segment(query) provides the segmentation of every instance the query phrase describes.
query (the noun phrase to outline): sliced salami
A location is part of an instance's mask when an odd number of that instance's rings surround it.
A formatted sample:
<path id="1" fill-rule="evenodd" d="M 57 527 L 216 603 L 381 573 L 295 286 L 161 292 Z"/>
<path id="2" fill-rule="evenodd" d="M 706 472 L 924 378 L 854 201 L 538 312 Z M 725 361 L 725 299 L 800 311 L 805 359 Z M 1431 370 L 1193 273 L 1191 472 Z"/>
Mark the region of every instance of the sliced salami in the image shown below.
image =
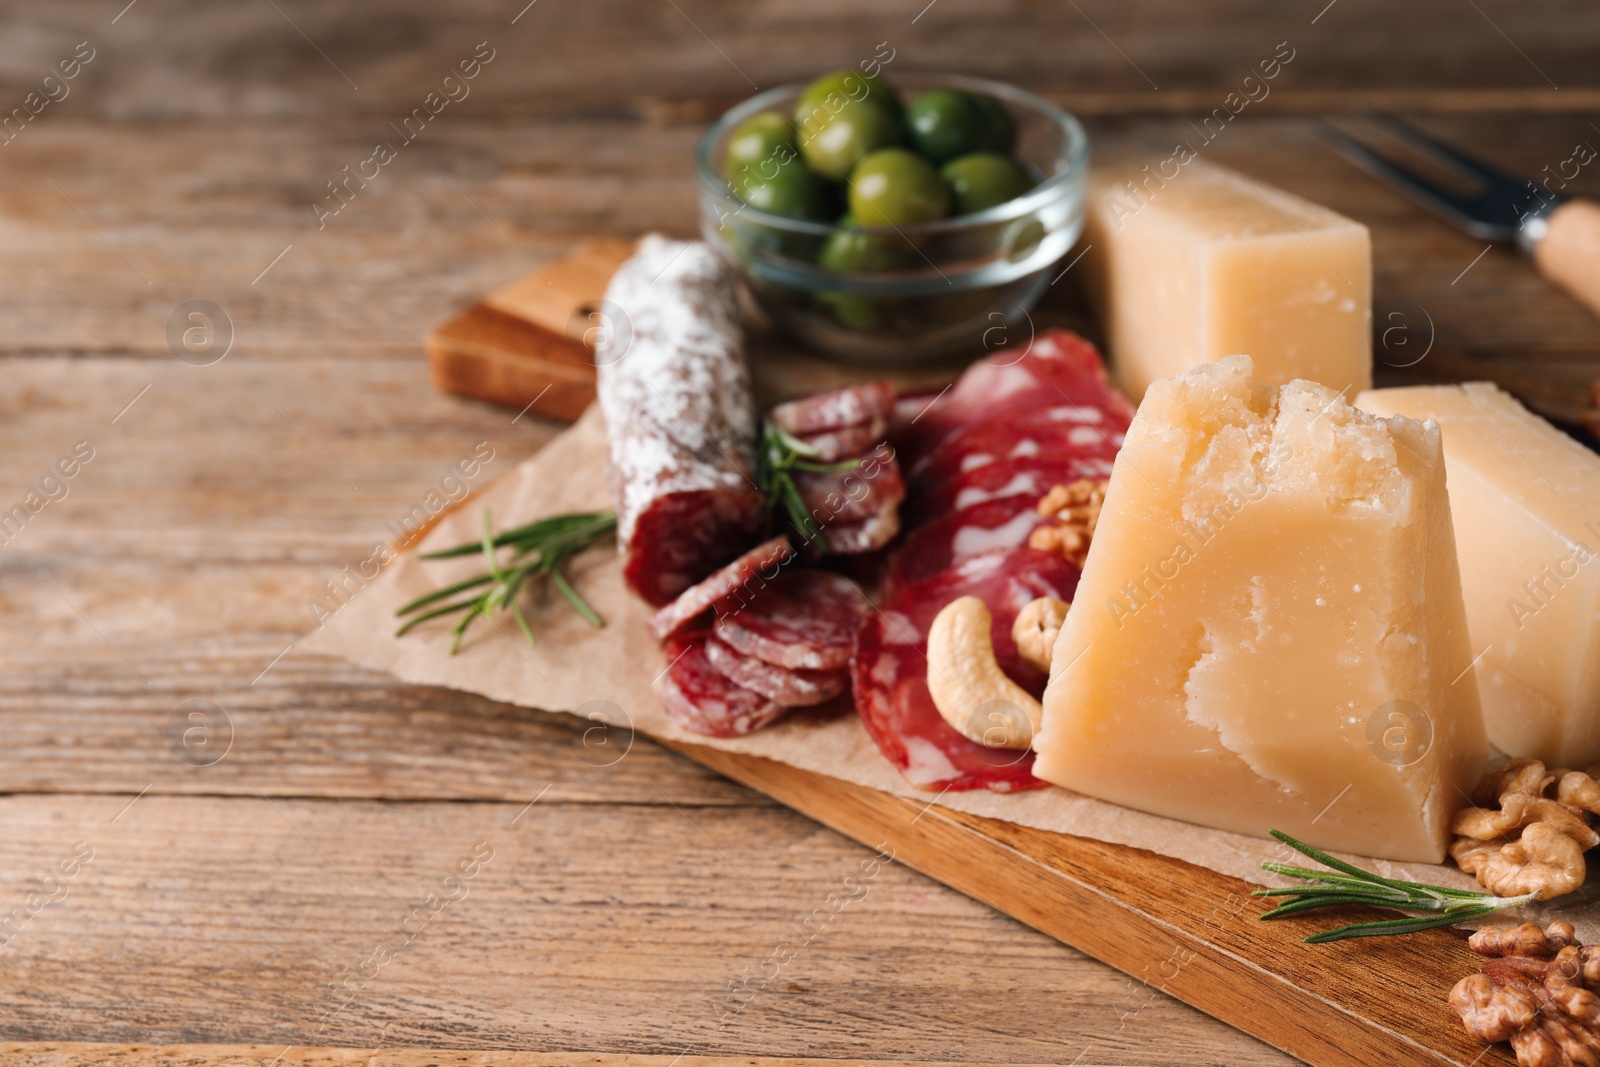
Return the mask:
<path id="1" fill-rule="evenodd" d="M 763 588 L 778 577 L 781 567 L 795 555 L 786 538 L 780 536 L 757 546 L 682 593 L 652 617 L 648 624 L 649 633 L 659 641 L 681 631 L 713 608 L 745 603 L 759 596 Z"/>
<path id="2" fill-rule="evenodd" d="M 894 456 L 885 448 L 882 456 L 867 457 L 854 469 L 821 472 L 796 470 L 793 475 L 795 484 L 819 529 L 834 523 L 849 524 L 874 518 L 899 507 L 906 494 L 906 487 Z"/>
<path id="3" fill-rule="evenodd" d="M 886 419 L 880 416 L 865 423 L 806 435 L 799 438 L 807 445 L 816 450 L 815 461 L 821 463 L 837 462 L 864 454 L 884 439 L 887 423 Z"/>
<path id="4" fill-rule="evenodd" d="M 778 666 L 796 670 L 835 670 L 847 667 L 854 645 L 856 632 L 870 605 L 854 583 L 843 577 L 823 571 L 794 571 L 781 574 L 740 610 L 718 614 L 714 628 L 715 635 L 736 650 Z"/>
<path id="5" fill-rule="evenodd" d="M 898 508 L 892 508 L 872 518 L 851 524 L 834 523 L 821 527 L 821 539 L 825 553 L 832 555 L 859 555 L 873 552 L 889 544 L 901 530 Z"/>
<path id="6" fill-rule="evenodd" d="M 982 464 L 954 476 L 915 497 L 901 509 L 906 523 L 909 528 L 1000 497 L 1029 494 L 1036 498 L 1043 496 L 1053 485 L 1070 483 L 1079 479 L 1102 480 L 1110 476 L 1113 457 L 1051 454 L 1006 459 L 1002 461 Z"/>
<path id="7" fill-rule="evenodd" d="M 596 350 L 598 398 L 608 427 L 610 486 L 618 517 L 618 545 L 625 558 L 624 577 L 629 587 L 651 604 L 663 604 L 743 550 L 759 536 L 765 519 L 764 501 L 753 480 L 757 422 L 751 395 L 733 278 L 705 243 L 680 243 L 651 234 L 617 272 L 607 289 L 606 302 L 620 311 Z"/>
<path id="8" fill-rule="evenodd" d="M 679 726 L 694 733 L 716 737 L 742 736 L 769 724 L 790 710 L 760 694 L 733 683 L 711 665 L 705 649 L 705 634 L 669 638 L 664 648 L 669 663 L 657 685 L 664 709 L 671 720 Z"/>
<path id="9" fill-rule="evenodd" d="M 1038 494 L 1014 494 L 974 505 L 913 529 L 895 550 L 884 585 L 886 595 L 932 576 L 965 559 L 987 552 L 1023 547 L 1033 530 L 1049 521 L 1037 512 Z"/>
<path id="10" fill-rule="evenodd" d="M 768 414 L 769 421 L 791 434 L 800 437 L 827 431 L 869 424 L 874 420 L 886 418 L 894 410 L 896 390 L 890 381 L 874 381 L 831 390 L 776 405 Z"/>
<path id="11" fill-rule="evenodd" d="M 756 692 L 785 707 L 804 707 L 823 703 L 841 694 L 848 683 L 848 673 L 839 669 L 826 671 L 798 670 L 777 666 L 740 652 L 713 636 L 705 638 L 705 649 L 708 661 L 712 667 L 735 684 Z"/>
<path id="12" fill-rule="evenodd" d="M 1120 448 L 1128 425 L 1119 412 L 1085 405 L 1066 404 L 1040 409 L 1027 414 L 983 422 L 948 436 L 938 447 L 922 456 L 908 472 L 908 480 L 916 494 L 928 493 L 949 480 L 988 465 L 1031 459 L 1060 459 L 1066 457 L 1112 459 Z"/>
<path id="13" fill-rule="evenodd" d="M 940 609 L 961 595 L 976 595 L 988 605 L 993 617 L 992 637 L 997 661 L 1008 676 L 1037 696 L 1042 693 L 1046 675 L 1022 660 L 1011 637 L 1011 627 L 1022 606 L 1043 595 L 1071 601 L 1079 575 L 1078 569 L 1058 556 L 1026 548 L 977 555 L 897 593 L 864 621 L 851 669 L 855 703 L 864 727 L 887 758 L 917 787 L 935 791 L 985 788 L 1002 792 L 1039 788 L 1045 784 L 1031 774 L 1033 753 L 985 747 L 964 737 L 942 718 L 927 689 L 926 633 Z"/>
<path id="14" fill-rule="evenodd" d="M 1124 428 L 1132 418 L 1132 406 L 1110 386 L 1098 349 L 1082 337 L 1064 330 L 1049 330 L 1039 334 L 1027 348 L 1000 351 L 971 366 L 949 390 L 914 407 L 911 402 L 900 406 L 890 434 L 909 468 L 947 436 L 985 421 L 1005 419 L 1055 405 L 1074 405 L 1102 409 Z"/>

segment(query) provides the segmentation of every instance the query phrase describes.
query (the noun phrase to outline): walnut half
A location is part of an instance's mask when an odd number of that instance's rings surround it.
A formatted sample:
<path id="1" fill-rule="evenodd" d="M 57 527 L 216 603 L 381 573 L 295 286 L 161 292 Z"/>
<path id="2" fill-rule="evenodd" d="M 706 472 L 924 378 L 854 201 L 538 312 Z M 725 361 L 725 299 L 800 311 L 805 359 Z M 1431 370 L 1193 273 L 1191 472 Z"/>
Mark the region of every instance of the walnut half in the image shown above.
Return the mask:
<path id="1" fill-rule="evenodd" d="M 1543 930 L 1531 923 L 1510 929 L 1490 927 L 1475 932 L 1467 944 L 1485 958 L 1478 973 L 1463 978 L 1452 990 L 1448 1001 L 1461 1017 L 1467 1032 L 1487 1042 L 1510 1042 L 1521 1067 L 1600 1067 L 1600 998 L 1594 990 L 1600 986 L 1600 948 L 1583 946 L 1576 940 L 1572 925 L 1556 921 Z"/>
<path id="2" fill-rule="evenodd" d="M 1590 824 L 1589 813 L 1600 813 L 1600 785 L 1589 772 L 1549 770 L 1538 760 L 1518 759 L 1485 777 L 1473 794 L 1479 806 L 1460 810 L 1451 824 L 1456 837 L 1449 852 L 1464 872 L 1474 875 L 1483 886 L 1498 895 L 1509 897 L 1537 893 L 1540 900 L 1562 895 L 1583 886 L 1587 873 L 1583 852 L 1600 844 L 1600 836 Z"/>
<path id="3" fill-rule="evenodd" d="M 1085 561 L 1104 501 L 1108 480 L 1078 479 L 1068 484 L 1054 486 L 1038 501 L 1037 510 L 1040 515 L 1053 521 L 1035 528 L 1029 538 L 1028 547 L 1060 555 L 1081 569 Z"/>

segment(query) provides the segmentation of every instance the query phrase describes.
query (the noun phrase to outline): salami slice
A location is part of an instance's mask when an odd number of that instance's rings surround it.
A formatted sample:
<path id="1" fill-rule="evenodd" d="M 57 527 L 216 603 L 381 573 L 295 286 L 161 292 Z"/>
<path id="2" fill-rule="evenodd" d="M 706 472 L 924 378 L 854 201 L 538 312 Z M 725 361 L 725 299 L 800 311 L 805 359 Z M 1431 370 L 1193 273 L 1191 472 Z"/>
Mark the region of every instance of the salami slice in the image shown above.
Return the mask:
<path id="1" fill-rule="evenodd" d="M 717 737 L 743 736 L 769 724 L 789 710 L 764 696 L 734 683 L 712 667 L 705 649 L 705 634 L 669 638 L 665 645 L 668 665 L 657 685 L 664 709 L 671 720 L 682 728 L 698 734 Z"/>
<path id="2" fill-rule="evenodd" d="M 795 471 L 792 478 L 819 529 L 834 523 L 850 524 L 878 517 L 890 509 L 897 509 L 906 496 L 906 489 L 899 467 L 892 454 L 884 449 L 885 458 L 867 457 L 854 469 L 821 472 L 813 471 Z"/>
<path id="3" fill-rule="evenodd" d="M 1029 601 L 1045 595 L 1071 601 L 1080 572 L 1071 563 L 1051 554 L 1025 548 L 978 555 L 897 593 L 864 620 L 851 670 L 855 701 L 862 723 L 880 749 L 914 786 L 935 791 L 985 788 L 1005 792 L 1043 787 L 1044 783 L 1032 775 L 1033 752 L 989 748 L 965 738 L 942 718 L 927 689 L 926 633 L 939 610 L 961 595 L 975 595 L 986 601 L 993 615 L 992 636 L 997 660 L 1008 676 L 1037 696 L 1043 692 L 1045 674 L 1022 660 L 1009 634 L 1016 615 Z"/>
<path id="4" fill-rule="evenodd" d="M 784 707 L 804 707 L 823 703 L 841 694 L 848 683 L 848 673 L 839 669 L 827 671 L 798 670 L 777 666 L 740 652 L 713 636 L 705 638 L 705 651 L 710 665 L 735 684 L 756 692 Z"/>
<path id="5" fill-rule="evenodd" d="M 832 463 L 863 455 L 884 439 L 888 420 L 878 416 L 866 423 L 805 435 L 799 439 L 816 450 L 815 461 L 821 463 Z"/>
<path id="6" fill-rule="evenodd" d="M 1067 457 L 1113 459 L 1120 448 L 1128 425 L 1119 412 L 1084 405 L 1058 405 L 1023 415 L 987 421 L 950 435 L 934 450 L 923 455 L 907 474 L 914 493 L 927 493 L 951 479 L 988 465 L 1035 458 L 1057 460 Z"/>
<path id="7" fill-rule="evenodd" d="M 910 467 L 949 435 L 985 421 L 1009 418 L 1054 405 L 1074 405 L 1102 409 L 1124 429 L 1132 417 L 1132 405 L 1110 386 L 1098 349 L 1083 338 L 1065 330 L 1049 330 L 1039 334 L 1027 348 L 999 351 L 972 365 L 950 389 L 911 412 L 914 422 L 900 416 L 891 427 L 891 438 Z M 896 414 L 911 410 L 907 403 Z"/>
<path id="8" fill-rule="evenodd" d="M 790 434 L 801 437 L 826 431 L 858 426 L 886 417 L 893 411 L 895 403 L 895 387 L 890 381 L 874 381 L 831 390 L 776 405 L 767 415 L 770 421 Z"/>
<path id="9" fill-rule="evenodd" d="M 786 538 L 780 536 L 757 546 L 682 593 L 653 616 L 647 625 L 649 633 L 660 641 L 682 630 L 712 608 L 745 603 L 757 597 L 765 585 L 775 580 L 782 566 L 795 555 Z"/>
<path id="10" fill-rule="evenodd" d="M 1055 484 L 1068 484 L 1079 479 L 1102 480 L 1110 477 L 1112 457 L 1067 455 L 1058 454 L 1014 458 L 983 464 L 958 474 L 907 502 L 901 511 L 907 526 L 911 528 L 978 504 L 1008 496 L 1030 494 L 1035 498 L 1042 497 Z"/>
<path id="11" fill-rule="evenodd" d="M 820 528 L 824 553 L 832 555 L 859 555 L 869 553 L 888 545 L 900 531 L 900 520 L 897 508 L 891 508 L 876 516 L 856 523 L 831 523 Z"/>
<path id="12" fill-rule="evenodd" d="M 719 614 L 714 625 L 715 635 L 734 649 L 772 664 L 796 670 L 836 670 L 848 666 L 859 624 L 870 606 L 855 584 L 841 576 L 822 571 L 791 571 L 780 575 L 740 610 Z"/>
<path id="13" fill-rule="evenodd" d="M 759 536 L 765 520 L 764 501 L 753 480 L 757 425 L 739 325 L 735 283 L 706 244 L 676 242 L 651 234 L 617 272 L 607 290 L 606 303 L 620 310 L 596 350 L 598 398 L 607 423 L 610 454 L 609 481 L 618 517 L 618 542 L 628 586 L 649 603 L 662 605 L 749 546 Z"/>
<path id="14" fill-rule="evenodd" d="M 1033 529 L 1049 521 L 1037 512 L 1038 494 L 1014 494 L 979 503 L 913 529 L 895 550 L 884 585 L 886 595 L 933 575 L 960 561 L 983 553 L 1025 546 Z"/>

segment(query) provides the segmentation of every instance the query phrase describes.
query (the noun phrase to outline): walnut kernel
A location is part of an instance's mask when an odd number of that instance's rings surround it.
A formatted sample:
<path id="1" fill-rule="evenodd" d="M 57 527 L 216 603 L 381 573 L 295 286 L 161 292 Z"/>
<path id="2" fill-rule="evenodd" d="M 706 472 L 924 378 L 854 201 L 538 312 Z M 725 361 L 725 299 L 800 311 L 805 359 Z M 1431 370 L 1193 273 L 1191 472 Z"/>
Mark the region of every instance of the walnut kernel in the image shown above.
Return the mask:
<path id="1" fill-rule="evenodd" d="M 1585 851 L 1600 844 L 1600 834 L 1591 826 L 1586 813 L 1600 813 L 1600 784 L 1587 772 L 1559 770 L 1549 771 L 1536 759 L 1516 759 L 1502 770 L 1487 775 L 1473 793 L 1478 806 L 1459 811 L 1451 823 L 1455 839 L 1448 851 L 1463 871 L 1475 876 L 1482 886 L 1503 897 L 1537 893 L 1544 900 L 1578 889 L 1586 879 Z"/>
<path id="2" fill-rule="evenodd" d="M 1448 1001 L 1461 1017 L 1467 1032 L 1487 1042 L 1509 1042 L 1521 1067 L 1595 1067 L 1600 1064 L 1600 999 L 1593 987 L 1600 984 L 1600 949 L 1579 945 L 1570 924 L 1555 921 L 1543 930 L 1531 923 L 1511 929 L 1488 927 L 1473 934 L 1468 946 L 1484 957 L 1479 973 L 1464 977 L 1452 990 Z"/>
<path id="3" fill-rule="evenodd" d="M 1078 479 L 1069 484 L 1053 486 L 1038 502 L 1037 508 L 1039 515 L 1054 520 L 1033 530 L 1029 538 L 1029 547 L 1059 555 L 1081 568 L 1085 560 L 1103 505 L 1108 480 Z"/>

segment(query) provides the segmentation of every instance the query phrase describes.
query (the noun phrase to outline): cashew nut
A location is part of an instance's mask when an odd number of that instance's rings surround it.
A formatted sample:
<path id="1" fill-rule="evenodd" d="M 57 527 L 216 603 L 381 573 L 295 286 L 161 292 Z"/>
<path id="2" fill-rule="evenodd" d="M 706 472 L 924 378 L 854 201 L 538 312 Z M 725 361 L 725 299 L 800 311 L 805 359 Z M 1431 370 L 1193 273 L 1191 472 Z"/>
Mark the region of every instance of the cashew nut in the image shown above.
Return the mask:
<path id="1" fill-rule="evenodd" d="M 1017 615 L 1012 628 L 1012 637 L 1023 659 L 1041 670 L 1049 672 L 1052 653 L 1060 628 L 1064 623 L 1070 603 L 1053 597 L 1042 597 L 1029 602 Z"/>
<path id="2" fill-rule="evenodd" d="M 991 636 L 992 616 L 986 604 L 975 596 L 963 596 L 946 605 L 935 618 L 928 634 L 928 685 L 934 704 L 944 719 L 963 736 L 988 747 L 1028 749 L 1042 721 L 1042 704 L 1004 674 L 995 658 Z"/>

